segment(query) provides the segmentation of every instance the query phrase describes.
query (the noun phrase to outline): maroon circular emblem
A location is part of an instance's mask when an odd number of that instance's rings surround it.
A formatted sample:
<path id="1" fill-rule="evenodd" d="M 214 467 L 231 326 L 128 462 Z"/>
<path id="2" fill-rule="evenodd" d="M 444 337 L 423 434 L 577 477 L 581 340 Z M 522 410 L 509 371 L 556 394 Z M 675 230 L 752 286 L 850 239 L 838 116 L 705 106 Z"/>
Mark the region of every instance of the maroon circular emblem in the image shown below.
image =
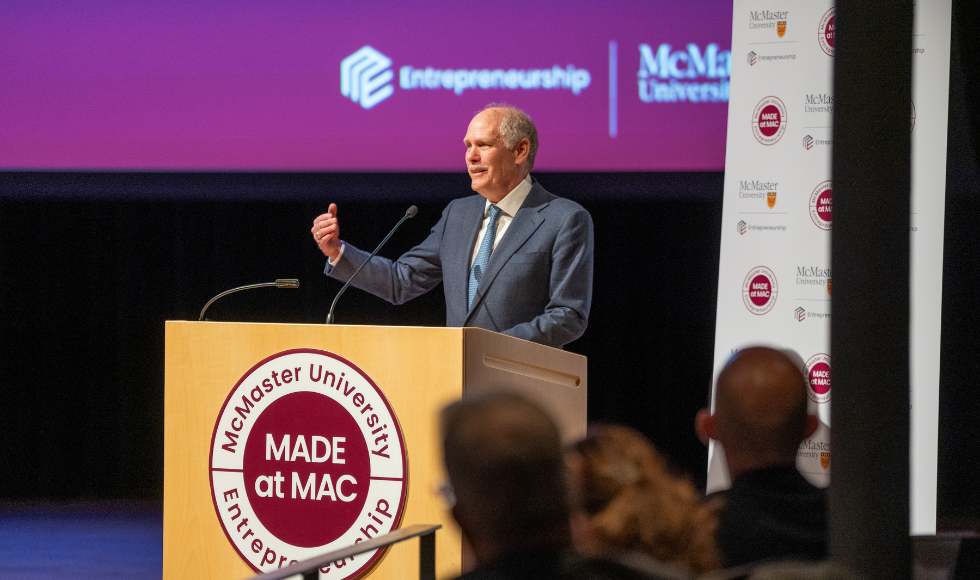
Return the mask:
<path id="1" fill-rule="evenodd" d="M 814 224 L 821 229 L 826 230 L 832 230 L 832 181 L 829 180 L 818 184 L 811 194 L 809 202 L 809 210 L 810 216 Z"/>
<path id="2" fill-rule="evenodd" d="M 761 315 L 768 313 L 775 304 L 778 292 L 778 286 L 774 273 L 768 268 L 764 266 L 754 267 L 746 276 L 742 288 L 743 302 L 748 310 L 754 314 Z"/>
<path id="3" fill-rule="evenodd" d="M 831 397 L 830 355 L 821 353 L 813 356 L 806 362 L 805 369 L 805 374 L 807 381 L 808 397 L 818 404 L 830 402 Z"/>
<path id="4" fill-rule="evenodd" d="M 818 26 L 818 42 L 822 50 L 829 56 L 834 56 L 835 36 L 835 8 L 831 8 L 823 15 Z"/>
<path id="5" fill-rule="evenodd" d="M 775 105 L 767 105 L 761 110 L 758 120 L 759 131 L 766 137 L 772 137 L 780 129 L 782 118 L 780 110 Z"/>
<path id="6" fill-rule="evenodd" d="M 769 303 L 771 296 L 771 285 L 770 280 L 765 274 L 760 274 L 751 279 L 751 286 L 754 290 L 750 292 L 750 300 L 756 307 L 762 307 Z"/>
<path id="7" fill-rule="evenodd" d="M 218 415 L 212 439 L 210 465 L 212 497 L 218 519 L 234 548 L 255 572 L 266 572 L 390 532 L 397 527 L 404 506 L 407 487 L 407 456 L 400 427 L 387 399 L 372 379 L 352 363 L 334 354 L 320 350 L 302 349 L 281 352 L 255 364 L 235 385 Z M 369 569 L 383 553 L 379 550 L 336 562 L 320 570 L 338 579 L 354 578 Z"/>
<path id="8" fill-rule="evenodd" d="M 779 141 L 785 132 L 787 124 L 787 109 L 781 100 L 773 95 L 763 99 L 756 105 L 752 117 L 752 130 L 757 140 L 764 145 L 771 145 Z"/>
<path id="9" fill-rule="evenodd" d="M 256 420 L 253 428 L 265 437 L 250 437 L 244 450 L 244 481 L 254 481 L 256 485 L 245 487 L 249 501 L 257 516 L 272 534 L 290 544 L 302 547 L 319 547 L 333 542 L 351 527 L 365 504 L 366 493 L 359 492 L 370 479 L 370 461 L 368 448 L 353 417 L 337 402 L 322 394 L 308 391 L 292 393 L 273 402 Z M 313 501 L 279 501 L 295 491 L 302 492 L 304 488 L 308 490 L 304 495 Z"/>

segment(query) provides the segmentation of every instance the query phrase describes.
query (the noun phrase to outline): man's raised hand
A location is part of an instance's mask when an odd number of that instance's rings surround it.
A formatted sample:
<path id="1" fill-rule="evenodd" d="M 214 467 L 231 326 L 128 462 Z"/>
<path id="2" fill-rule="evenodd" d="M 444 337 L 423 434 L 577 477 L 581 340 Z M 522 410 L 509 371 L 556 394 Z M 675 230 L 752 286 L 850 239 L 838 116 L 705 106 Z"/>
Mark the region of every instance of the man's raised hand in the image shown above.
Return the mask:
<path id="1" fill-rule="evenodd" d="M 331 260 L 336 260 L 340 253 L 342 245 L 340 238 L 340 234 L 339 223 L 337 217 L 337 204 L 331 203 L 328 208 L 328 212 L 319 216 L 315 219 L 311 231 L 320 250 Z"/>

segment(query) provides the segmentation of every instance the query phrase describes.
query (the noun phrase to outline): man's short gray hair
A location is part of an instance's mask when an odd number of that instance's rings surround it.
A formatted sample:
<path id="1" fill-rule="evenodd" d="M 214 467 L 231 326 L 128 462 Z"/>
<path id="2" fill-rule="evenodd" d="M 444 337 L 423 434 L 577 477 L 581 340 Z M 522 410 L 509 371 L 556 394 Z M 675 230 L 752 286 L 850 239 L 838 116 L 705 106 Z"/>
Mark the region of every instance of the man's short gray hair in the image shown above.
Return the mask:
<path id="1" fill-rule="evenodd" d="M 533 169 L 534 161 L 538 148 L 538 137 L 535 124 L 525 112 L 518 108 L 505 103 L 490 103 L 481 110 L 477 114 L 492 108 L 502 109 L 501 122 L 498 131 L 508 149 L 512 150 L 521 139 L 528 138 L 530 145 L 528 160 L 528 167 L 529 171 Z"/>

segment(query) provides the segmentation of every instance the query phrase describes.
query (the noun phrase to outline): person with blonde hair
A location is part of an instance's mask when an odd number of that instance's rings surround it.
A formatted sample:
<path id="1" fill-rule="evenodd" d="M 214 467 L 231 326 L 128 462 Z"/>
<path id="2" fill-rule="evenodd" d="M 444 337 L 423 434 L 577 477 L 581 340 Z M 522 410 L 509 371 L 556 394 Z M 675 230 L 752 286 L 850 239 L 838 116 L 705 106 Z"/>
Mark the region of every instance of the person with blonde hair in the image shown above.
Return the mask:
<path id="1" fill-rule="evenodd" d="M 623 426 L 602 425 L 591 427 L 586 438 L 571 447 L 567 454 L 572 492 L 572 532 L 574 546 L 581 554 L 610 558 L 647 570 L 651 576 L 672 577 L 701 574 L 719 567 L 719 559 L 713 538 L 717 527 L 716 515 L 689 481 L 671 474 L 664 459 L 649 441 L 635 430 Z"/>

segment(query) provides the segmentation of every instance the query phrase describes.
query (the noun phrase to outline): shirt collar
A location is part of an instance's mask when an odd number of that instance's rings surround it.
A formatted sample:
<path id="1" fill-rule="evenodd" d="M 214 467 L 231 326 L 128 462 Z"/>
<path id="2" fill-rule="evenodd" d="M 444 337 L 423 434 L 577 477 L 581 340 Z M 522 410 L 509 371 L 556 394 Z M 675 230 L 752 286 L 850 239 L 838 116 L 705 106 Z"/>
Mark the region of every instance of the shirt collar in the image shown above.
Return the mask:
<path id="1" fill-rule="evenodd" d="M 529 174 L 510 192 L 500 201 L 496 204 L 506 216 L 513 218 L 524 202 L 532 187 L 532 181 Z M 484 215 L 486 216 L 491 204 L 487 199 Z"/>

